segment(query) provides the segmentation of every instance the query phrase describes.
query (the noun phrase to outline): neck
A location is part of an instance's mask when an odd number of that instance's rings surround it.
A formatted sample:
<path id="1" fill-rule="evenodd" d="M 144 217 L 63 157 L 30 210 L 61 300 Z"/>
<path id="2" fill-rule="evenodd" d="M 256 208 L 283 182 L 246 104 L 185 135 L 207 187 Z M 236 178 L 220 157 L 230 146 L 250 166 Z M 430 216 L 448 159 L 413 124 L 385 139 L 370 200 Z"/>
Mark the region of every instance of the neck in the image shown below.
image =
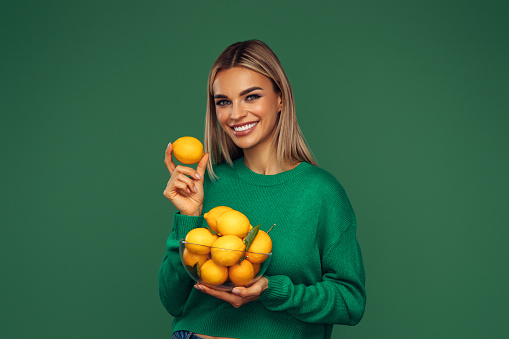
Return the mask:
<path id="1" fill-rule="evenodd" d="M 296 161 L 290 163 L 286 162 L 283 164 L 284 168 L 282 168 L 277 158 L 277 153 L 275 147 L 268 147 L 262 148 L 258 147 L 258 148 L 243 149 L 244 157 L 244 162 L 247 167 L 254 172 L 259 174 L 268 175 L 273 175 L 292 169 L 300 163 Z"/>
<path id="2" fill-rule="evenodd" d="M 278 163 L 275 150 L 274 151 L 268 150 L 263 151 L 250 149 L 244 149 L 244 162 L 249 169 L 258 174 L 271 175 L 279 173 L 283 171 Z"/>

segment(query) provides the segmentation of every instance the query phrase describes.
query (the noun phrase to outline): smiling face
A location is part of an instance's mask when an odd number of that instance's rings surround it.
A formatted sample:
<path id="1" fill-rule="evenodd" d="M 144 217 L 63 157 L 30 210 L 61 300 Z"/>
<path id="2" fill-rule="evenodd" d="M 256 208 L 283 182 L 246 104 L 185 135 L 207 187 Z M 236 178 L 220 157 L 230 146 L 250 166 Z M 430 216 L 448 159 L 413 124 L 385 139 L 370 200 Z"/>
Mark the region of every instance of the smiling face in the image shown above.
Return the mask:
<path id="1" fill-rule="evenodd" d="M 221 127 L 230 137 L 237 146 L 245 150 L 257 147 L 270 147 L 273 133 L 275 129 L 281 107 L 281 98 L 280 93 L 274 91 L 273 83 L 270 79 L 254 71 L 241 67 L 234 67 L 218 72 L 212 86 L 214 97 L 216 116 Z"/>

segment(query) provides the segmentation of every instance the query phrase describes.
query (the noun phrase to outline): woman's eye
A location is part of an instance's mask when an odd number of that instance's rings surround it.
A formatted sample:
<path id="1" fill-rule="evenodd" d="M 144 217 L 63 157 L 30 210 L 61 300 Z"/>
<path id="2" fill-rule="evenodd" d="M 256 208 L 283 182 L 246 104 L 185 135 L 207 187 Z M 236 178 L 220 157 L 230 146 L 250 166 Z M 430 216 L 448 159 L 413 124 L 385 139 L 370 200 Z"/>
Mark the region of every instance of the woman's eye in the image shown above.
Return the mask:
<path id="1" fill-rule="evenodd" d="M 256 94 L 251 94 L 253 95 L 248 95 L 250 96 L 246 97 L 246 101 L 251 101 L 261 97 L 260 95 Z"/>
<path id="2" fill-rule="evenodd" d="M 224 106 L 229 104 L 229 101 L 225 100 L 219 100 L 221 101 L 217 101 L 216 104 L 218 106 Z"/>

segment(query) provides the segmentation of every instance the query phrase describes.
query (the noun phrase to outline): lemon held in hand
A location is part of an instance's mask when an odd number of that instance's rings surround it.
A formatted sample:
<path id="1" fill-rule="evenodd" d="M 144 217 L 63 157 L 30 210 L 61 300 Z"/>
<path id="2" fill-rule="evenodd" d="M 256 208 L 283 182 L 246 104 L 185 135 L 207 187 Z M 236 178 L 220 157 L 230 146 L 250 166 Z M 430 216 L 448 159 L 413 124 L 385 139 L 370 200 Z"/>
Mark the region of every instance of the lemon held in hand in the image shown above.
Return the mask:
<path id="1" fill-rule="evenodd" d="M 178 139 L 173 143 L 173 154 L 178 161 L 184 164 L 194 164 L 200 161 L 204 154 L 203 144 L 198 139 L 189 136 L 185 136 Z"/>

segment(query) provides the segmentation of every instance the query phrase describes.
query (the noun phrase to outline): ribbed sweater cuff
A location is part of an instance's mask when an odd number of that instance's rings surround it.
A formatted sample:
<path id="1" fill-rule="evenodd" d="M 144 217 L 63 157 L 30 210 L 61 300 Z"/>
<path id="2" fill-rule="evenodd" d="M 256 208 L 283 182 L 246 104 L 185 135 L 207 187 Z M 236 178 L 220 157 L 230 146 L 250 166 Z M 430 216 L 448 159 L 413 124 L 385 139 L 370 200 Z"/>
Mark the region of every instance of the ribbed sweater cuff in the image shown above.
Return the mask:
<path id="1" fill-rule="evenodd" d="M 290 295 L 290 290 L 287 286 L 287 281 L 284 280 L 288 279 L 284 276 L 279 275 L 277 276 L 266 276 L 269 282 L 268 287 L 260 296 L 257 300 L 263 303 L 269 303 L 276 302 L 279 300 L 287 300 Z"/>
<path id="2" fill-rule="evenodd" d="M 178 212 L 174 214 L 173 231 L 177 239 L 184 239 L 188 232 L 193 229 L 202 226 L 203 220 L 203 216 L 193 216 L 183 215 Z"/>

